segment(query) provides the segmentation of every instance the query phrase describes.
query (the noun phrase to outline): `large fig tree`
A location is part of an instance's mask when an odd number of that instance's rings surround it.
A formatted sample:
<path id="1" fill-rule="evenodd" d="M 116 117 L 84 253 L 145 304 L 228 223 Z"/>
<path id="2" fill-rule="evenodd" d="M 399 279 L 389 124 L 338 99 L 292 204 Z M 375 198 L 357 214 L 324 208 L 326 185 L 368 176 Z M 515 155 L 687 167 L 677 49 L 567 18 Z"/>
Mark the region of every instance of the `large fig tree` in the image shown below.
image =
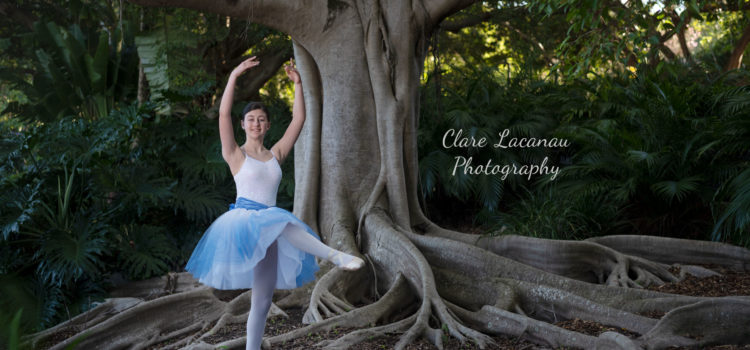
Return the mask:
<path id="1" fill-rule="evenodd" d="M 554 241 L 515 236 L 483 238 L 438 227 L 423 214 L 418 201 L 417 166 L 418 89 L 430 35 L 445 17 L 471 4 L 470 0 L 130 0 L 145 6 L 176 6 L 245 19 L 288 33 L 293 39 L 296 60 L 304 85 L 307 120 L 295 150 L 295 214 L 315 229 L 328 244 L 364 257 L 368 265 L 355 273 L 331 268 L 311 287 L 296 291 L 277 301 L 279 307 L 305 306 L 307 327 L 266 339 L 271 345 L 342 325 L 361 329 L 324 344 L 342 350 L 371 337 L 393 332 L 402 333 L 397 350 L 423 336 L 441 348 L 444 331 L 463 341 L 486 345 L 495 333 L 519 337 L 544 345 L 609 349 L 664 348 L 668 346 L 750 342 L 750 296 L 707 298 L 674 295 L 645 290 L 642 286 L 677 281 L 687 273 L 703 276 L 716 273 L 698 265 L 712 264 L 745 271 L 750 270 L 750 250 L 717 243 L 644 236 L 612 236 L 582 241 Z M 63 329 L 85 324 L 87 335 L 80 344 L 85 348 L 122 348 L 134 344 L 139 348 L 161 343 L 163 348 L 213 348 L 205 338 L 227 324 L 246 322 L 250 290 L 225 303 L 218 298 L 222 292 L 198 286 L 186 276 L 177 282 L 172 275 L 167 280 L 170 291 L 182 291 L 144 302 L 139 299 L 115 298 L 88 313 L 37 336 L 37 342 Z M 608 331 L 595 338 L 554 326 L 555 321 L 579 318 L 627 329 L 640 335 L 636 340 Z M 219 344 L 231 349 L 244 349 L 244 336 Z M 680 264 L 680 274 L 669 272 L 671 264 Z M 62 348 L 74 341 L 73 337 L 54 348 Z"/>

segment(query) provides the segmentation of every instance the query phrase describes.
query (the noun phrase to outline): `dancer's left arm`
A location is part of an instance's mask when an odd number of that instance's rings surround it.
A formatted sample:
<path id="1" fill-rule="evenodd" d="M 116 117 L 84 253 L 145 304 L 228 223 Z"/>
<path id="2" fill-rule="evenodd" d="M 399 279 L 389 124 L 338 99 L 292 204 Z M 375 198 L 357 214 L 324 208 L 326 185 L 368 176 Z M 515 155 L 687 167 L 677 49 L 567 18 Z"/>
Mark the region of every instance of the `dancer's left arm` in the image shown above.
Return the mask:
<path id="1" fill-rule="evenodd" d="M 295 94 L 292 111 L 293 118 L 283 136 L 272 148 L 279 162 L 283 162 L 293 147 L 300 133 L 305 121 L 305 109 L 302 84 L 299 73 L 294 67 L 292 63 L 283 66 L 290 80 L 294 81 Z"/>

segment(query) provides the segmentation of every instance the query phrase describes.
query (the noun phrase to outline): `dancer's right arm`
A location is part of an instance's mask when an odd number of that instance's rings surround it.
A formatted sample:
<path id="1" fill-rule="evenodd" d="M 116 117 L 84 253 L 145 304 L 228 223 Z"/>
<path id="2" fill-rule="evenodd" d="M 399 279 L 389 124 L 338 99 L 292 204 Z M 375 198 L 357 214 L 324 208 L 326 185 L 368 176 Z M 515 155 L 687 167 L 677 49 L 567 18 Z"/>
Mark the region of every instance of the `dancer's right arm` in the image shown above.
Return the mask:
<path id="1" fill-rule="evenodd" d="M 228 79 L 227 84 L 222 97 L 219 110 L 219 129 L 222 148 L 222 155 L 225 161 L 228 163 L 233 174 L 237 172 L 233 171 L 238 167 L 233 165 L 240 163 L 244 159 L 234 137 L 231 114 L 235 86 L 238 77 L 247 70 L 259 64 L 255 55 L 239 64 L 231 73 Z"/>

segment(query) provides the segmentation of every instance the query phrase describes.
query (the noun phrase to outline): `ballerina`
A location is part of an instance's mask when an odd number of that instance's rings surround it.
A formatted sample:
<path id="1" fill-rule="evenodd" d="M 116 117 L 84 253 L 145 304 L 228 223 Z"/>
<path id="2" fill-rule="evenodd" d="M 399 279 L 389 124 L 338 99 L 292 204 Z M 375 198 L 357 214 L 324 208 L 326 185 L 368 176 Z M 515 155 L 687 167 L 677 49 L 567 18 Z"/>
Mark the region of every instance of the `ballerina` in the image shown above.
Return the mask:
<path id="1" fill-rule="evenodd" d="M 252 288 L 251 305 L 247 323 L 247 350 L 260 349 L 267 315 L 270 308 L 274 289 L 293 289 L 315 279 L 314 274 L 319 268 L 313 256 L 328 260 L 338 267 L 347 270 L 355 270 L 364 266 L 364 261 L 358 257 L 339 251 L 325 245 L 311 228 L 288 211 L 275 206 L 278 188 L 282 174 L 280 165 L 289 154 L 300 133 L 305 120 L 305 109 L 300 75 L 291 62 L 283 68 L 295 87 L 293 118 L 281 139 L 269 149 L 264 148 L 263 139 L 271 125 L 268 110 L 259 102 L 248 103 L 242 112 L 240 124 L 246 135 L 246 141 L 241 147 L 235 142 L 231 118 L 231 109 L 236 81 L 240 75 L 260 63 L 254 55 L 240 64 L 231 72 L 220 104 L 219 125 L 223 159 L 227 162 L 236 184 L 237 198 L 228 211 L 215 220 L 201 238 L 184 268 L 190 272 L 202 283 L 218 289 L 239 289 Z"/>

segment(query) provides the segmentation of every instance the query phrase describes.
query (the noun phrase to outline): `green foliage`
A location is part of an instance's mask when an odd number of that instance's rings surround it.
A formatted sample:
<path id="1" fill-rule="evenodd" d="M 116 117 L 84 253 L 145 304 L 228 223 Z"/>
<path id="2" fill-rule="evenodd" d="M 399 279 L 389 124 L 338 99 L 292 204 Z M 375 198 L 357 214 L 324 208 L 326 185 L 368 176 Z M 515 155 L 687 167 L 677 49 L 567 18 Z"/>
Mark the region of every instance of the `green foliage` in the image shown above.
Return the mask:
<path id="1" fill-rule="evenodd" d="M 101 255 L 105 254 L 106 218 L 81 206 L 74 211 L 71 207 L 71 196 L 73 188 L 74 172 L 69 175 L 65 167 L 65 188 L 61 187 L 60 181 L 58 177 L 57 210 L 53 210 L 46 203 L 41 202 L 42 209 L 38 219 L 31 224 L 24 226 L 31 236 L 39 238 L 39 248 L 35 253 L 32 259 L 40 261 L 36 271 L 45 280 L 61 285 L 74 283 L 85 275 L 92 276 L 100 273 L 102 268 Z"/>
<path id="2" fill-rule="evenodd" d="M 466 208 L 475 213 L 475 224 L 484 225 L 487 231 L 522 234 L 543 237 L 576 239 L 606 234 L 636 233 L 719 240 L 746 245 L 750 203 L 747 166 L 748 132 L 748 89 L 739 85 L 748 75 L 742 71 L 713 77 L 682 65 L 665 63 L 659 70 L 643 66 L 636 72 L 587 80 L 575 80 L 561 84 L 520 76 L 510 80 L 490 70 L 473 73 L 467 69 L 453 67 L 445 76 L 444 93 L 437 102 L 430 84 L 423 91 L 422 123 L 419 130 L 420 186 L 430 217 L 459 213 Z M 463 129 L 465 135 L 496 141 L 498 132 L 508 127 L 512 135 L 568 138 L 572 146 L 566 149 L 495 149 L 491 147 L 462 149 L 447 148 L 442 145 L 443 134 L 450 128 Z M 488 158 L 495 164 L 532 162 L 546 156 L 562 169 L 557 179 L 540 178 L 530 182 L 523 177 L 510 176 L 502 182 L 497 175 L 450 175 L 458 155 L 474 157 L 474 164 L 485 164 Z"/>
<path id="3" fill-rule="evenodd" d="M 119 252 L 117 256 L 118 261 L 118 265 L 124 267 L 127 274 L 128 278 L 147 278 L 160 275 L 167 271 L 168 267 L 165 261 L 172 255 L 174 255 L 174 250 L 170 241 L 166 233 L 166 228 L 154 226 L 130 224 L 122 226 L 116 235 L 113 243 Z"/>
<path id="4" fill-rule="evenodd" d="M 126 97 L 131 91 L 126 89 L 129 76 L 120 71 L 131 71 L 137 64 L 136 57 L 111 44 L 109 34 L 103 31 L 85 30 L 75 24 L 66 29 L 52 22 L 37 21 L 29 44 L 35 48 L 33 65 L 35 71 L 30 82 L 22 71 L 7 69 L 0 70 L 0 77 L 11 83 L 28 97 L 28 103 L 11 102 L 7 110 L 19 119 L 30 120 L 52 121 L 66 115 L 73 115 L 88 119 L 99 118 L 107 115 L 117 102 Z M 113 34 L 122 40 L 122 34 L 118 30 Z M 124 24 L 122 28 L 129 29 L 129 25 Z"/>
<path id="5" fill-rule="evenodd" d="M 576 193 L 587 195 L 611 195 L 623 208 L 623 214 L 637 233 L 669 235 L 690 238 L 707 238 L 706 233 L 713 225 L 714 219 L 711 213 L 717 191 L 727 179 L 727 174 L 733 174 L 747 162 L 736 158 L 737 152 L 719 153 L 719 146 L 728 140 L 724 134 L 721 120 L 730 121 L 737 118 L 726 112 L 736 107 L 715 102 L 716 96 L 734 88 L 722 79 L 712 81 L 689 72 L 686 68 L 674 66 L 673 70 L 684 70 L 680 75 L 658 74 L 648 69 L 641 69 L 635 79 L 625 76 L 601 79 L 600 86 L 593 90 L 591 110 L 585 118 L 578 118 L 560 129 L 572 139 L 577 148 L 573 159 L 574 165 L 564 168 L 558 184 L 571 194 Z"/>
<path id="6" fill-rule="evenodd" d="M 216 151 L 219 139 L 214 123 L 195 113 L 185 117 L 155 118 L 154 105 L 148 104 L 139 107 L 131 104 L 93 121 L 70 117 L 28 128 L 14 143 L 19 149 L 5 154 L 11 161 L 3 168 L 0 199 L 4 203 L 2 247 L 16 253 L 4 257 L 0 274 L 15 282 L 9 283 L 13 295 L 25 295 L 21 290 L 34 290 L 31 312 L 24 314 L 24 327 L 44 328 L 89 308 L 91 303 L 102 296 L 110 273 L 121 272 L 133 280 L 151 277 L 185 265 L 185 253 L 212 219 L 225 210 L 232 200 L 233 185 L 225 164 L 201 164 L 210 151 L 195 148 L 203 145 Z M 0 305 L 0 310 L 15 310 L 15 305 Z M 26 154 L 31 155 L 25 162 L 15 159 Z"/>
<path id="7" fill-rule="evenodd" d="M 506 129 L 515 137 L 552 138 L 560 121 L 567 115 L 576 113 L 585 102 L 579 91 L 564 88 L 523 75 L 510 80 L 496 70 L 489 68 L 453 67 L 443 78 L 447 83 L 443 86 L 445 93 L 438 98 L 433 92 L 432 79 L 423 90 L 423 106 L 420 127 L 418 131 L 419 163 L 419 178 L 423 200 L 435 202 L 455 202 L 474 207 L 480 212 L 475 223 L 482 225 L 501 208 L 501 203 L 507 193 L 532 184 L 528 179 L 520 176 L 484 175 L 465 174 L 460 168 L 454 174 L 453 170 L 458 157 L 472 157 L 472 165 L 484 165 L 490 160 L 496 165 L 514 164 L 519 166 L 525 164 L 538 164 L 547 156 L 558 166 L 561 158 L 559 150 L 539 148 L 509 149 L 492 146 L 500 140 L 499 133 Z M 486 138 L 487 145 L 480 148 L 456 148 L 443 146 L 443 139 L 449 129 L 462 130 L 465 137 Z M 450 144 L 454 138 L 448 137 L 445 141 Z"/>
<path id="8" fill-rule="evenodd" d="M 57 10 L 19 2 L 17 10 L 35 14 L 39 20 L 33 25 L 0 24 L 0 49 L 0 89 L 4 97 L 0 103 L 0 219 L 0 295 L 0 323 L 7 324 L 20 307 L 25 308 L 18 325 L 22 331 L 42 330 L 90 308 L 103 297 L 113 274 L 121 274 L 131 279 L 141 279 L 181 270 L 204 230 L 234 199 L 234 184 L 221 154 L 216 120 L 207 120 L 203 114 L 214 102 L 214 79 L 250 46 L 256 54 L 290 44 L 288 36 L 234 19 L 230 28 L 224 16 L 201 14 L 187 10 L 162 9 L 144 12 L 126 2 L 116 11 L 109 2 L 84 2 L 76 0 L 64 2 L 76 15 L 60 16 Z M 275 130 L 266 138 L 269 143 L 279 139 L 290 119 L 289 109 L 275 95 L 265 98 L 274 117 Z M 134 103 L 139 59 L 144 59 L 151 92 L 151 101 L 141 105 Z M 280 188 L 278 205 L 291 208 L 294 184 L 292 176 L 285 176 Z M 292 174 L 293 161 L 282 165 L 284 173 Z M 139 33 L 134 24 L 146 28 Z"/>
<path id="9" fill-rule="evenodd" d="M 507 205 L 508 209 L 491 216 L 489 230 L 492 235 L 503 234 L 516 234 L 540 238 L 580 240 L 595 236 L 618 233 L 627 225 L 618 217 L 620 208 L 608 196 L 584 195 L 572 196 L 555 186 L 547 186 L 533 191 L 524 188 L 519 198 L 511 198 Z"/>
<path id="10" fill-rule="evenodd" d="M 17 350 L 19 347 L 19 333 L 20 321 L 23 310 L 21 307 L 14 316 L 9 326 L 10 330 L 8 340 L 8 350 Z"/>
<path id="11" fill-rule="evenodd" d="M 143 69 L 149 84 L 152 101 L 160 102 L 160 106 L 156 112 L 165 115 L 171 114 L 171 107 L 169 102 L 174 100 L 166 98 L 170 90 L 176 91 L 186 86 L 190 86 L 199 81 L 204 82 L 208 77 L 194 70 L 195 65 L 202 63 L 195 58 L 190 59 L 191 54 L 186 56 L 184 52 L 194 52 L 198 51 L 199 34 L 193 32 L 177 15 L 165 15 L 162 21 L 149 31 L 135 37 L 135 42 Z"/>
<path id="12" fill-rule="evenodd" d="M 689 47 L 690 42 L 688 29 L 697 29 L 702 40 L 712 40 L 710 45 L 701 44 L 693 50 L 698 63 L 711 65 L 721 70 L 729 53 L 748 23 L 740 2 L 731 1 L 722 3 L 703 0 L 652 0 L 646 1 L 610 2 L 595 0 L 532 0 L 526 4 L 531 13 L 546 16 L 544 22 L 551 20 L 556 23 L 562 17 L 567 24 L 564 40 L 558 44 L 554 54 L 560 58 L 551 70 L 558 70 L 566 76 L 579 77 L 594 72 L 622 71 L 628 67 L 634 67 L 640 64 L 648 64 L 655 68 L 663 62 L 676 63 L 680 61 L 697 62 L 693 59 L 681 56 L 682 52 L 672 50 L 668 40 L 675 40 L 680 34 L 686 34 Z M 722 38 L 714 41 L 717 28 Z"/>

